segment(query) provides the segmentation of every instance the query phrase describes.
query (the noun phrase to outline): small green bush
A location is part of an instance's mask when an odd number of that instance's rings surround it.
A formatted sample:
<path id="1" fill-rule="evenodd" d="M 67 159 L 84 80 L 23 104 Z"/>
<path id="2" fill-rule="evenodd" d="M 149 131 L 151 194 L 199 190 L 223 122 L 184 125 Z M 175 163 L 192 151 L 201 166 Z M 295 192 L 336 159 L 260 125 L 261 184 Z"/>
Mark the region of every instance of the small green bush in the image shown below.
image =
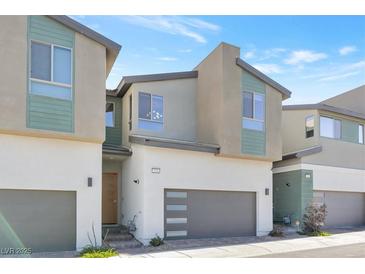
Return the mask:
<path id="1" fill-rule="evenodd" d="M 160 246 L 160 245 L 164 244 L 162 237 L 161 239 L 157 234 L 156 237 L 152 238 L 150 241 L 150 245 L 154 247 Z"/>
<path id="2" fill-rule="evenodd" d="M 274 237 L 282 237 L 284 236 L 283 227 L 279 225 L 274 225 L 273 229 L 269 234 L 269 236 Z"/>
<path id="3" fill-rule="evenodd" d="M 323 231 L 319 231 L 317 232 L 311 232 L 306 234 L 309 236 L 316 236 L 314 237 L 321 236 L 331 236 L 332 234 L 328 232 Z"/>
<path id="4" fill-rule="evenodd" d="M 114 249 L 113 248 L 105 247 L 86 246 L 80 253 L 80 257 L 83 258 L 107 258 L 115 256 L 118 256 L 119 253 Z"/>

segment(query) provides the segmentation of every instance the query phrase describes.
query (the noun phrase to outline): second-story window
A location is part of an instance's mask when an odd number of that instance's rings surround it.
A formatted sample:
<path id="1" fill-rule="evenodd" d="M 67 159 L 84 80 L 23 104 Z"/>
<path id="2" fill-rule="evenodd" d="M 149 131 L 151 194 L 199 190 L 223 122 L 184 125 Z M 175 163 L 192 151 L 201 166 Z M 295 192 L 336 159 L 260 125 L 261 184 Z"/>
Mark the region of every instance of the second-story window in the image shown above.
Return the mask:
<path id="1" fill-rule="evenodd" d="M 31 41 L 31 53 L 30 60 L 31 58 L 30 77 L 30 93 L 37 95 L 52 97 L 67 100 L 72 100 L 72 54 L 71 49 L 51 44 L 41 42 Z"/>
<path id="2" fill-rule="evenodd" d="M 314 116 L 312 115 L 307 117 L 306 116 L 305 123 L 305 137 L 308 138 L 313 137 L 314 135 Z"/>
<path id="3" fill-rule="evenodd" d="M 115 127 L 115 110 L 114 103 L 108 102 L 106 104 L 105 122 L 105 126 L 108 127 Z"/>
<path id="4" fill-rule="evenodd" d="M 359 126 L 358 124 L 358 141 L 360 144 L 364 144 L 364 125 L 360 124 Z"/>
<path id="5" fill-rule="evenodd" d="M 164 114 L 163 105 L 163 97 L 161 96 L 149 94 L 150 93 L 139 92 L 138 100 L 138 126 L 140 129 L 153 130 L 161 130 L 163 127 Z"/>
<path id="6" fill-rule="evenodd" d="M 321 116 L 320 119 L 320 135 L 323 137 L 331 138 L 336 139 L 340 139 L 341 137 L 341 121 L 339 120 L 323 116 Z"/>
<path id="7" fill-rule="evenodd" d="M 250 92 L 243 92 L 243 120 L 242 124 L 243 128 L 255 130 L 260 131 L 264 131 L 265 117 L 265 95 L 260 93 Z"/>

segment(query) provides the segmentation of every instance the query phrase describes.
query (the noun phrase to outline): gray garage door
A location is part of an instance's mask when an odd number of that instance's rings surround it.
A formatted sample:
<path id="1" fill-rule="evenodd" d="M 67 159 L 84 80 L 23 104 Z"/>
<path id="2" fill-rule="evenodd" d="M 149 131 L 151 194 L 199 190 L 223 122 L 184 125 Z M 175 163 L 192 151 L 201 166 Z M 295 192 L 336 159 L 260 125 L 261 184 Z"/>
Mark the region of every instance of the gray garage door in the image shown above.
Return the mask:
<path id="1" fill-rule="evenodd" d="M 0 189 L 0 247 L 16 248 L 21 247 L 32 248 L 32 252 L 75 250 L 76 236 L 76 192 L 66 191 L 44 191 L 22 190 L 6 190 Z"/>
<path id="2" fill-rule="evenodd" d="M 365 193 L 343 192 L 337 192 L 327 191 L 325 192 L 316 192 L 316 196 L 322 196 L 322 199 L 327 206 L 328 214 L 326 220 L 326 226 L 354 226 L 365 225 Z"/>
<path id="3" fill-rule="evenodd" d="M 165 190 L 165 238 L 191 238 L 214 237 L 228 237 L 256 235 L 256 194 L 252 192 L 211 191 L 195 190 Z"/>

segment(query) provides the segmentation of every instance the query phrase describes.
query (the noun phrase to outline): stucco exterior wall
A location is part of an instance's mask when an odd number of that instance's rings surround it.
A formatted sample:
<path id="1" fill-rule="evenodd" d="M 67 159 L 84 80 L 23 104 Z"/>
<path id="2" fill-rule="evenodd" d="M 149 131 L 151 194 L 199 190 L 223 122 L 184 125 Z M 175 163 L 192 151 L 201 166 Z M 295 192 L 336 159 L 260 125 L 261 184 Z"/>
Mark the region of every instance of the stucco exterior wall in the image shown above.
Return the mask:
<path id="1" fill-rule="evenodd" d="M 242 70 L 236 63 L 236 58 L 240 56 L 240 49 L 234 46 L 222 42 L 218 47 L 211 52 L 195 69 L 198 70 L 197 97 L 197 140 L 204 143 L 220 144 L 220 154 L 229 157 L 237 157 L 269 161 L 280 160 L 282 155 L 281 128 L 281 116 L 282 96 L 280 92 L 265 84 L 266 90 L 266 152 L 264 156 L 258 156 L 241 153 L 242 123 L 242 95 L 241 84 Z"/>
<path id="2" fill-rule="evenodd" d="M 89 244 L 88 233 L 92 239 L 92 226 L 94 225 L 97 240 L 100 245 L 101 241 L 101 185 L 102 149 L 100 144 L 61 140 L 8 135 L 0 134 L 0 145 L 1 149 L 0 166 L 1 179 L 0 180 L 0 189 L 48 190 L 77 191 L 76 212 L 77 219 L 76 244 L 78 250 Z M 93 187 L 87 187 L 87 178 L 92 176 L 93 182 Z"/>
<path id="3" fill-rule="evenodd" d="M 305 164 L 299 164 L 290 166 L 277 168 L 273 169 L 273 172 L 276 173 L 285 172 L 293 170 L 302 169 L 313 170 L 313 190 L 322 191 L 337 191 L 360 192 L 365 192 L 365 170 L 346 168 L 334 167 L 321 165 Z"/>
<path id="4" fill-rule="evenodd" d="M 78 33 L 75 34 L 75 56 L 74 60 L 75 78 L 75 90 L 74 109 L 75 133 L 66 133 L 54 131 L 32 129 L 26 127 L 27 114 L 26 113 L 27 109 L 26 105 L 27 99 L 27 64 L 28 47 L 27 34 L 27 16 L 0 16 L 0 57 L 1 61 L 0 68 L 1 77 L 0 88 L 0 132 L 13 134 L 65 139 L 70 139 L 102 143 L 104 140 L 105 86 L 106 62 L 106 54 L 105 47 L 94 41 Z M 89 119 L 92 113 L 93 118 Z"/>
<path id="5" fill-rule="evenodd" d="M 246 191 L 257 193 L 257 235 L 266 235 L 272 228 L 272 180 L 271 163 L 262 161 L 256 161 L 241 159 L 233 159 L 215 156 L 209 153 L 197 152 L 151 147 L 132 144 L 133 154 L 129 159 L 123 162 L 123 211 L 127 220 L 132 218 L 134 214 L 138 214 L 136 238 L 145 243 L 157 234 L 162 236 L 164 224 L 164 188 L 207 190 Z M 150 172 L 152 167 L 160 168 L 160 174 Z M 265 188 L 270 188 L 270 196 L 265 196 Z M 133 183 L 135 179 L 139 179 L 139 184 Z"/>
<path id="6" fill-rule="evenodd" d="M 322 102 L 322 103 L 354 111 L 356 112 L 365 114 L 365 85 L 363 85 L 359 87 L 346 92 L 334 97 L 328 99 Z"/>
<path id="7" fill-rule="evenodd" d="M 185 79 L 149 82 L 141 83 L 134 83 L 123 99 L 123 115 L 128 117 L 123 118 L 123 122 L 128 126 L 122 128 L 128 131 L 129 109 L 129 95 L 132 94 L 132 127 L 131 134 L 150 136 L 188 141 L 196 141 L 196 78 L 191 79 Z M 151 93 L 153 95 L 163 96 L 164 119 L 162 131 L 155 131 L 140 129 L 138 126 L 138 106 L 139 92 Z M 123 140 L 123 144 L 128 143 L 128 138 Z"/>
<path id="8" fill-rule="evenodd" d="M 282 110 L 282 136 L 283 150 L 283 154 L 285 154 L 301 150 L 319 145 L 319 118 L 317 110 Z M 314 122 L 314 136 L 309 138 L 305 138 L 305 118 L 313 115 L 315 119 Z"/>

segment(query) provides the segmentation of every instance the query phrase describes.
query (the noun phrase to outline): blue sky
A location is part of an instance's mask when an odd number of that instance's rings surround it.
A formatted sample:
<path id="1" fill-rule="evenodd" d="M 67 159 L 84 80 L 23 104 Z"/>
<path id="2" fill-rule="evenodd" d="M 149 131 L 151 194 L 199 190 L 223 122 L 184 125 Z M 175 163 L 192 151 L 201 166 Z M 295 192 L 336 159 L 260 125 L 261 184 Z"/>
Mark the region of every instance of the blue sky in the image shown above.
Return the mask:
<path id="1" fill-rule="evenodd" d="M 123 75 L 132 75 L 191 70 L 212 50 L 222 41 L 241 47 L 241 58 L 257 68 L 293 92 L 291 99 L 287 100 L 284 104 L 295 103 L 315 103 L 361 85 L 365 84 L 365 16 L 73 16 L 73 18 L 119 43 L 123 46 L 121 51 L 107 82 L 107 88 L 115 88 Z"/>

